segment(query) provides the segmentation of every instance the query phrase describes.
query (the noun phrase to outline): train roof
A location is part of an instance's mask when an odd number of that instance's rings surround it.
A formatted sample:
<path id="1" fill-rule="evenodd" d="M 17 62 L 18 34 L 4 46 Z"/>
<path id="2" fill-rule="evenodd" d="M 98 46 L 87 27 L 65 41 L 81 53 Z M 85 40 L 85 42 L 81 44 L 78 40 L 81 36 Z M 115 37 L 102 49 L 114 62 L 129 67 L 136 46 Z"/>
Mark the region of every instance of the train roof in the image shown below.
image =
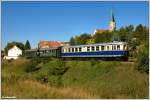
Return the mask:
<path id="1" fill-rule="evenodd" d="M 58 47 L 54 47 L 52 48 L 42 48 L 38 50 L 49 50 L 58 49 Z"/>
<path id="2" fill-rule="evenodd" d="M 59 47 L 55 47 L 51 48 L 41 48 L 38 50 L 50 50 L 57 49 Z M 36 49 L 24 50 L 27 51 L 37 51 L 38 49 L 36 47 Z"/>
<path id="3" fill-rule="evenodd" d="M 67 46 L 62 46 L 65 47 L 75 47 L 88 46 L 92 46 L 105 45 L 114 45 L 123 44 L 127 44 L 127 42 L 121 42 L 115 41 L 113 42 L 105 43 L 101 43 L 91 44 L 79 45 Z"/>

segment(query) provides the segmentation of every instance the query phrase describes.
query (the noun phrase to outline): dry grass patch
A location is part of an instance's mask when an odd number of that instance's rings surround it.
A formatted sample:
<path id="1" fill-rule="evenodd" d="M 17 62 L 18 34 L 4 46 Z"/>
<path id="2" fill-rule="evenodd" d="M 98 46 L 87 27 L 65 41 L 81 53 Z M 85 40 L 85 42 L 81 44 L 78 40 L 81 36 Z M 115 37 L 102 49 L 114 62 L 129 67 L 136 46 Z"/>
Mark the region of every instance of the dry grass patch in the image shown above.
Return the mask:
<path id="1" fill-rule="evenodd" d="M 38 82 L 31 80 L 25 79 L 27 80 L 19 80 L 16 82 L 12 84 L 8 83 L 2 83 L 2 96 L 16 96 L 16 98 L 25 98 L 23 99 L 32 98 L 50 98 L 48 99 L 53 98 L 60 98 L 58 99 L 65 98 L 99 98 L 96 96 L 94 96 L 87 91 L 82 89 L 78 87 L 52 87 L 48 85 L 44 84 L 42 84 Z"/>

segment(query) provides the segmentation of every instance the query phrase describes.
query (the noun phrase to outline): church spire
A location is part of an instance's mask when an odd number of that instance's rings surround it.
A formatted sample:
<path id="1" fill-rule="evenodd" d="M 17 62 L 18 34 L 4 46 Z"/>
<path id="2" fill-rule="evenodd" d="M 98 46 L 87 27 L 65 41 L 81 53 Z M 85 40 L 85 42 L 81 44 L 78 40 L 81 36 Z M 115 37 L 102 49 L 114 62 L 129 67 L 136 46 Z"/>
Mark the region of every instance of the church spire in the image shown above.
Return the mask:
<path id="1" fill-rule="evenodd" d="M 115 22 L 115 20 L 114 15 L 112 9 L 111 12 L 111 21 L 114 22 Z"/>
<path id="2" fill-rule="evenodd" d="M 113 11 L 111 9 L 111 15 L 109 27 L 110 26 L 109 32 L 110 31 L 111 32 L 115 30 L 116 29 L 116 25 L 114 15 Z"/>

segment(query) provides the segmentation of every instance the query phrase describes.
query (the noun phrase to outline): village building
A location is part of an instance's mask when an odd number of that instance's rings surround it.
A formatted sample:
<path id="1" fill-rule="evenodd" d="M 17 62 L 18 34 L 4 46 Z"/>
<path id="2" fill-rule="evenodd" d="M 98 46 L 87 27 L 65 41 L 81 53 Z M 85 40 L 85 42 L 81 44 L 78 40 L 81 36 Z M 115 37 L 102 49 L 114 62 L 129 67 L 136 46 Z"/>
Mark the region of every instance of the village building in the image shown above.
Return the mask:
<path id="1" fill-rule="evenodd" d="M 4 56 L 4 59 L 18 59 L 19 56 L 22 55 L 22 50 L 18 47 L 16 45 L 14 46 L 10 49 L 9 48 L 7 56 Z"/>
<path id="2" fill-rule="evenodd" d="M 38 44 L 38 48 L 54 48 L 63 46 L 68 45 L 70 44 L 67 42 L 53 41 L 40 41 Z"/>
<path id="3" fill-rule="evenodd" d="M 115 31 L 116 27 L 116 24 L 113 12 L 111 12 L 111 16 L 109 24 L 109 30 L 103 29 L 97 29 L 93 32 L 95 33 L 93 34 L 98 33 L 111 32 Z"/>

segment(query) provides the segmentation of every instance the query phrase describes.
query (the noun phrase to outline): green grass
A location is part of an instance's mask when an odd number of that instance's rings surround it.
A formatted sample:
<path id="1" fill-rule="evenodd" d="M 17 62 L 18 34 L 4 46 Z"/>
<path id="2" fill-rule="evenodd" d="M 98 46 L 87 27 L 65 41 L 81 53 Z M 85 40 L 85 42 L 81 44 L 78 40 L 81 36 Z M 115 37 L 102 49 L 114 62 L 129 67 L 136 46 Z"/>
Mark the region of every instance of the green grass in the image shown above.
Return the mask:
<path id="1" fill-rule="evenodd" d="M 37 65 L 39 69 L 38 70 L 34 70 L 30 72 L 26 72 L 25 70 L 27 66 L 26 63 L 31 61 L 24 59 L 20 59 L 11 62 L 5 61 L 2 62 L 2 96 L 15 96 L 18 98 L 60 98 L 101 98 L 105 99 L 109 98 L 114 99 L 129 99 L 129 98 L 133 99 L 137 98 L 140 99 L 144 99 L 148 98 L 148 74 L 144 73 L 141 73 L 135 69 L 135 65 L 134 62 L 107 61 L 62 61 L 54 59 L 50 60 L 45 63 L 40 62 L 42 63 L 37 64 Z M 42 81 L 45 77 L 46 81 Z"/>

